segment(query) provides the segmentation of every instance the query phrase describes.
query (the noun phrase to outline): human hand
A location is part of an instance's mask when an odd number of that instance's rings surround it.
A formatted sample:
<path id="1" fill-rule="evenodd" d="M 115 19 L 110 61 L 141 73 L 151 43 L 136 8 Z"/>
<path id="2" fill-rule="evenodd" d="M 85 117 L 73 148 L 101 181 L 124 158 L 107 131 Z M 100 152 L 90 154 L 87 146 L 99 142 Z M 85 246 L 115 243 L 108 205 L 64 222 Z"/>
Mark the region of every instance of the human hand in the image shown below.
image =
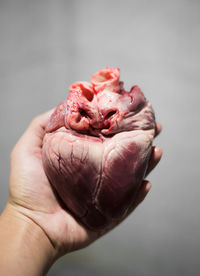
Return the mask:
<path id="1" fill-rule="evenodd" d="M 52 112 L 51 111 L 35 118 L 14 148 L 11 155 L 10 188 L 10 193 L 8 205 L 16 212 L 25 217 L 30 219 L 33 223 L 40 227 L 52 245 L 52 248 L 54 259 L 68 252 L 82 248 L 88 245 L 121 222 L 120 220 L 110 228 L 99 232 L 94 232 L 87 229 L 82 225 L 69 213 L 60 206 L 52 189 L 43 169 L 42 160 L 42 143 L 45 132 L 45 127 Z M 151 187 L 151 184 L 145 180 L 142 184 L 137 196 L 134 206 L 132 206 L 129 212 L 130 213 L 143 201 Z M 162 153 L 161 149 L 157 147 L 152 147 L 152 152 L 147 173 L 148 175 L 159 161 L 161 157 Z M 157 123 L 156 126 L 156 136 L 161 132 L 161 125 Z"/>

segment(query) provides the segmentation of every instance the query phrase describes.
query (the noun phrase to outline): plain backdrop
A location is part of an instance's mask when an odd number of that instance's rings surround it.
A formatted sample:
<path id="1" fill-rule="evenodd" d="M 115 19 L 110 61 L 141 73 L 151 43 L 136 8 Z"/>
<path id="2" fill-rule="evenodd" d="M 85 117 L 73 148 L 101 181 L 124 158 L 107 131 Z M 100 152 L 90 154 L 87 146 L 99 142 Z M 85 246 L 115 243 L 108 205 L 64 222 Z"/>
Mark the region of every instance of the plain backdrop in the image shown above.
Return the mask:
<path id="1" fill-rule="evenodd" d="M 1 178 L 0 193 L 0 211 L 4 209 L 8 196 L 9 168 L 9 156 L 13 147 L 34 116 L 51 108 L 67 97 L 69 84 L 79 80 L 89 80 L 90 76 L 98 70 L 107 66 L 121 68 L 121 78 L 125 83 L 125 88 L 129 89 L 134 84 L 138 84 L 152 103 L 155 111 L 157 120 L 163 124 L 163 132 L 154 142 L 163 148 L 164 156 L 158 167 L 149 178 L 154 185 L 147 198 L 130 217 L 117 228 L 86 249 L 69 254 L 59 260 L 49 271 L 48 276 L 75 275 L 93 275 L 180 276 L 199 276 L 200 266 L 200 145 L 200 91 L 199 87 L 200 81 L 200 1 L 190 0 L 137 0 L 54 0 L 33 1 L 25 0 L 0 0 L 0 174 Z"/>

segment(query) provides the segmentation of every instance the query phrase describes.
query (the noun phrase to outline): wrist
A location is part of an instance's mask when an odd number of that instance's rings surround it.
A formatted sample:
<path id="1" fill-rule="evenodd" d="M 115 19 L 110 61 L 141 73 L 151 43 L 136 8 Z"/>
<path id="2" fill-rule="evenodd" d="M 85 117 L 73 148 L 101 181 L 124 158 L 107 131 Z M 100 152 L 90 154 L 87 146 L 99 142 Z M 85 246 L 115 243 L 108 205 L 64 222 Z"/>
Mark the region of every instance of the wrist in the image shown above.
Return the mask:
<path id="1" fill-rule="evenodd" d="M 8 203 L 0 218 L 0 236 L 1 244 L 0 263 L 1 261 L 0 270 L 0 274 L 3 275 L 22 275 L 28 275 L 32 276 L 39 275 L 44 275 L 48 270 L 55 260 L 55 256 L 54 249 L 50 241 L 45 233 L 41 228 L 41 227 L 34 222 L 29 218 L 23 214 L 18 211 L 17 208 Z"/>

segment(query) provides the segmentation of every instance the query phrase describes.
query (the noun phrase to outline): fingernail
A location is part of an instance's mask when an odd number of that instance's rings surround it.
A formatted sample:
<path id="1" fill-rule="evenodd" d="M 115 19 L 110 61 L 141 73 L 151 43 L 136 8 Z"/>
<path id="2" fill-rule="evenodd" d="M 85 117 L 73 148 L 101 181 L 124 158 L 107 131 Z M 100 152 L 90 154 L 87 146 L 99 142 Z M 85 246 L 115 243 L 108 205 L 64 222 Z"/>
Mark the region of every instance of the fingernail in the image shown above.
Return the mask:
<path id="1" fill-rule="evenodd" d="M 151 189 L 152 185 L 149 181 L 146 186 L 146 190 L 149 191 Z"/>

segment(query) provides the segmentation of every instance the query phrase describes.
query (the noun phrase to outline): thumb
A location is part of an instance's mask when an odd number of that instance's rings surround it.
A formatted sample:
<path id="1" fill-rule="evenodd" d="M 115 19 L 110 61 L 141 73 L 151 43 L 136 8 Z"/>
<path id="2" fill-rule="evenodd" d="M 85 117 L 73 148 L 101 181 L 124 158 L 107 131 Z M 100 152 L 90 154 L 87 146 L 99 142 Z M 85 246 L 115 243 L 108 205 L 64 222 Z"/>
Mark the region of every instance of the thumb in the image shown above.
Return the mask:
<path id="1" fill-rule="evenodd" d="M 34 118 L 29 126 L 20 139 L 16 145 L 17 148 L 19 148 L 23 147 L 24 150 L 28 150 L 36 148 L 41 148 L 44 135 L 45 135 L 45 128 L 52 113 L 53 113 L 54 109 L 52 109 Z"/>

